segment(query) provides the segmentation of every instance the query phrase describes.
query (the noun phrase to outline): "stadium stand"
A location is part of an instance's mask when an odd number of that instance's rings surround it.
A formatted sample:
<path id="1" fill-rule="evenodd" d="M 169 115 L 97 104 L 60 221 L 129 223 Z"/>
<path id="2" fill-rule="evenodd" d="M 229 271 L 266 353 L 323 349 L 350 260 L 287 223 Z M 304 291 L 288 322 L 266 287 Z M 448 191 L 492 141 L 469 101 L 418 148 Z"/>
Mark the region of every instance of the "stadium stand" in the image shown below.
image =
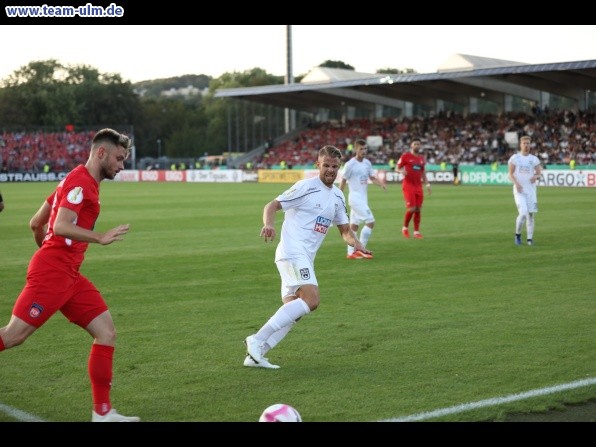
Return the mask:
<path id="1" fill-rule="evenodd" d="M 237 99 L 314 113 L 305 128 L 293 128 L 283 135 L 268 139 L 266 143 L 245 152 L 242 156 L 227 161 L 228 167 L 289 169 L 312 167 L 319 147 L 323 144 L 332 144 L 349 153 L 350 142 L 370 136 L 381 136 L 382 146 L 369 154 L 375 165 L 385 165 L 398 158 L 406 148 L 410 135 L 422 136 L 428 163 L 446 163 L 477 164 L 505 163 L 513 149 L 507 142 L 507 133 L 532 134 L 535 146 L 534 150 L 546 164 L 570 164 L 578 167 L 596 164 L 595 92 L 596 88 L 596 60 L 530 65 L 518 62 L 456 54 L 443 63 L 435 73 L 390 75 L 359 73 L 354 71 L 316 67 L 298 84 L 279 85 L 217 90 L 215 97 Z M 87 159 L 92 132 L 40 132 L 5 132 L 0 135 L 0 172 L 66 172 Z M 173 161 L 148 159 L 139 164 L 140 169 L 170 169 Z M 563 110 L 549 109 L 551 95 L 564 96 L 573 106 Z M 497 105 L 498 113 L 480 114 L 477 110 L 479 101 L 487 101 Z M 513 96 L 532 104 L 531 111 L 513 110 Z M 322 109 L 341 113 L 341 119 L 329 119 L 329 114 L 321 113 Z M 184 160 L 186 166 L 194 166 L 200 159 Z M 383 107 L 400 113 L 384 114 Z M 353 112 L 359 108 L 367 118 Z M 424 110 L 423 114 L 413 114 L 417 110 Z M 459 106 L 450 110 L 449 105 Z"/>
<path id="2" fill-rule="evenodd" d="M 366 119 L 350 120 L 344 125 L 333 122 L 327 122 L 314 125 L 291 139 L 274 146 L 250 160 L 256 168 L 280 169 L 283 161 L 288 168 L 311 168 L 316 159 L 317 150 L 324 144 L 332 144 L 349 153 L 350 143 L 358 138 L 365 138 L 371 135 L 381 135 L 384 146 L 368 154 L 374 165 L 387 165 L 391 159 L 397 160 L 402 153 L 408 150 L 409 137 L 416 135 L 422 138 L 425 153 L 430 164 L 450 163 L 457 162 L 461 164 L 490 164 L 494 162 L 506 164 L 509 157 L 518 147 L 507 144 L 506 133 L 525 134 L 533 136 L 533 150 L 542 160 L 544 164 L 568 164 L 573 158 L 578 165 L 596 165 L 596 114 L 595 110 L 574 112 L 569 110 L 561 111 L 535 110 L 534 114 L 519 112 L 505 113 L 499 116 L 475 114 L 467 116 L 449 113 L 440 113 L 436 116 L 424 118 L 389 118 L 377 123 Z"/>
<path id="3" fill-rule="evenodd" d="M 407 150 L 409 139 L 413 134 L 421 137 L 429 164 L 451 163 L 476 164 L 506 163 L 510 155 L 517 149 L 509 145 L 506 138 L 507 133 L 526 134 L 533 136 L 534 151 L 542 160 L 545 165 L 568 165 L 573 160 L 576 167 L 596 165 L 596 110 L 574 111 L 569 110 L 557 111 L 535 109 L 533 113 L 512 112 L 499 115 L 483 114 L 464 115 L 452 113 L 440 113 L 435 116 L 406 118 L 386 118 L 381 121 L 364 119 L 349 120 L 344 124 L 334 121 L 312 124 L 309 128 L 275 144 L 242 163 L 241 168 L 266 169 L 295 169 L 312 168 L 317 156 L 318 149 L 324 144 L 336 145 L 349 156 L 350 143 L 356 139 L 376 135 L 382 137 L 382 147 L 368 153 L 374 165 L 387 165 Z M 87 159 L 93 132 L 69 132 L 45 133 L 40 131 L 32 133 L 17 133 L 5 132 L 0 135 L 0 163 L 2 172 L 67 172 Z"/>
<path id="4" fill-rule="evenodd" d="M 31 133 L 23 132 L 3 132 L 0 136 L 0 163 L 2 172 L 25 172 L 34 173 L 51 171 L 52 172 L 67 172 L 78 165 L 86 162 L 89 154 L 89 149 L 94 132 L 68 132 L 48 133 L 40 131 Z"/>
<path id="5" fill-rule="evenodd" d="M 215 97 L 254 103 L 267 107 L 284 108 L 292 118 L 286 120 L 286 132 L 304 131 L 300 127 L 305 122 L 320 124 L 335 118 L 345 127 L 347 121 L 362 117 L 375 121 L 393 117 L 412 119 L 416 117 L 432 117 L 449 111 L 466 117 L 481 113 L 492 113 L 498 116 L 521 111 L 534 113 L 548 108 L 571 111 L 575 114 L 589 110 L 596 105 L 596 60 L 578 61 L 530 65 L 522 62 L 508 61 L 456 53 L 449 58 L 433 73 L 371 74 L 317 66 L 298 83 L 216 90 Z M 261 146 L 245 156 L 232 162 L 238 165 L 252 161 L 267 148 Z M 271 165 L 272 158 L 260 162 Z M 301 114 L 301 119 L 295 120 L 296 113 Z M 235 142 L 229 141 L 229 148 L 233 147 Z M 276 145 L 282 143 L 278 137 Z"/>

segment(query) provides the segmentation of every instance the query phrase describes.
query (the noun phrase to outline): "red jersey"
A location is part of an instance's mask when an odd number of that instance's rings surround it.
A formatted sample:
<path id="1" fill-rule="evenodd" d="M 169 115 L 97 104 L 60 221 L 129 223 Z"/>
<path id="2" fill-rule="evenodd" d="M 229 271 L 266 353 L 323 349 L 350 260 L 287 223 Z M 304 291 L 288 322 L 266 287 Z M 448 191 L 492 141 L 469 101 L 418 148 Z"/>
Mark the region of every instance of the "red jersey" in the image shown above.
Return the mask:
<path id="1" fill-rule="evenodd" d="M 405 175 L 402 183 L 402 187 L 418 188 L 422 188 L 422 183 L 424 178 L 425 166 L 425 159 L 423 155 L 416 155 L 410 152 L 407 152 L 402 155 L 398 161 L 397 167 L 400 168 L 405 167 Z"/>
<path id="2" fill-rule="evenodd" d="M 93 230 L 100 211 L 99 190 L 99 184 L 89 173 L 85 165 L 79 165 L 68 174 L 58 185 L 53 193 L 46 199 L 52 208 L 48 224 L 48 229 L 39 253 L 42 258 L 53 266 L 76 274 L 84 259 L 84 255 L 89 243 L 69 239 L 55 235 L 53 228 L 57 213 L 60 207 L 68 208 L 77 214 L 76 225 L 85 229 Z"/>

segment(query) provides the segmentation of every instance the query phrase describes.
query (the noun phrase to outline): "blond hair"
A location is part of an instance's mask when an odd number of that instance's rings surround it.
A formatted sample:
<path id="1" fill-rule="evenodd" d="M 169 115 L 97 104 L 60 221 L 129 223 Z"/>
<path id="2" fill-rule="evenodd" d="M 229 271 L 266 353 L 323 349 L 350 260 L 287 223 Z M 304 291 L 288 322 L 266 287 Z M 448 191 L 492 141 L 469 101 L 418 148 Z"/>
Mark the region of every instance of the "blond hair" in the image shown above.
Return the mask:
<path id="1" fill-rule="evenodd" d="M 342 155 L 341 151 L 337 148 L 335 146 L 329 145 L 324 145 L 319 151 L 319 152 L 318 156 L 321 158 L 327 156 L 331 157 L 332 158 L 336 158 L 341 159 Z"/>

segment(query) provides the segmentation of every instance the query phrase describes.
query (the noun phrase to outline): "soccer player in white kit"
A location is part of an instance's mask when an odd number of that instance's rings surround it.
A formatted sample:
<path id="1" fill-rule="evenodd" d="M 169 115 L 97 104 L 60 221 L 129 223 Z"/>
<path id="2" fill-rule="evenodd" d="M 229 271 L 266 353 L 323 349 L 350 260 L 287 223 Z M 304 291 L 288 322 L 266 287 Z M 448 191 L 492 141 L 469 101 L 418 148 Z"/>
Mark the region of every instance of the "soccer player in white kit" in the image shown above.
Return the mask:
<path id="1" fill-rule="evenodd" d="M 334 183 L 340 168 L 341 152 L 336 147 L 328 145 L 320 149 L 317 162 L 319 176 L 298 181 L 290 188 L 266 205 L 263 212 L 263 226 L 260 234 L 265 242 L 274 240 L 276 234 L 275 227 L 275 214 L 282 209 L 285 215 L 281 231 L 281 238 L 276 250 L 275 260 L 281 279 L 281 296 L 283 304 L 269 320 L 253 335 L 248 336 L 245 340 L 247 351 L 243 366 L 276 369 L 280 367 L 270 363 L 264 355 L 281 341 L 299 319 L 317 308 L 320 302 L 319 288 L 314 269 L 315 256 L 330 228 L 335 224 L 345 242 L 366 254 L 370 254 L 350 228 L 344 194 Z"/>
<path id="2" fill-rule="evenodd" d="M 515 245 L 521 245 L 521 234 L 524 223 L 526 224 L 527 240 L 527 245 L 533 245 L 533 236 L 535 224 L 535 215 L 538 211 L 537 200 L 537 184 L 540 178 L 542 170 L 540 160 L 534 155 L 530 153 L 531 137 L 523 135 L 520 139 L 520 151 L 509 158 L 508 163 L 508 172 L 509 178 L 513 183 L 513 193 L 514 199 L 518 212 L 515 225 Z"/>
<path id="3" fill-rule="evenodd" d="M 348 203 L 350 206 L 350 221 L 351 229 L 358 235 L 359 226 L 364 224 L 360 233 L 359 238 L 363 246 L 367 246 L 375 224 L 375 219 L 368 203 L 368 186 L 369 178 L 372 183 L 379 185 L 382 189 L 386 191 L 386 184 L 376 176 L 370 160 L 366 159 L 367 149 L 366 141 L 362 139 L 356 139 L 354 146 L 355 155 L 344 165 L 342 172 L 342 179 L 339 187 L 343 192 L 346 184 L 349 185 Z M 356 250 L 352 246 L 348 245 L 347 250 L 347 259 L 371 259 L 373 255 L 368 255 Z"/>

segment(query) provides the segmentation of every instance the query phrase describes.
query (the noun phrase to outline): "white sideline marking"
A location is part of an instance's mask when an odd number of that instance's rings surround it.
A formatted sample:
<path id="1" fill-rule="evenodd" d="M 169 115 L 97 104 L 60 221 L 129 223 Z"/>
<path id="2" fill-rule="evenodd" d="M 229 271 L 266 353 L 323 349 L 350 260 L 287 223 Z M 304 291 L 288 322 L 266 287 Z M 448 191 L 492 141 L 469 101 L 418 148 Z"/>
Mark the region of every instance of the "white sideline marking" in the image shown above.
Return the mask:
<path id="1" fill-rule="evenodd" d="M 47 422 L 42 419 L 30 414 L 12 407 L 0 403 L 0 412 L 4 413 L 18 421 L 25 422 Z"/>
<path id="2" fill-rule="evenodd" d="M 515 394 L 503 397 L 487 399 L 485 400 L 458 405 L 429 412 L 424 412 L 402 417 L 381 420 L 377 422 L 408 422 L 421 421 L 442 416 L 459 413 L 479 408 L 493 406 L 505 403 L 522 400 L 533 397 L 550 394 L 566 390 L 592 385 L 596 384 L 596 378 L 589 378 L 569 383 L 546 388 L 538 389 L 522 393 Z"/>

